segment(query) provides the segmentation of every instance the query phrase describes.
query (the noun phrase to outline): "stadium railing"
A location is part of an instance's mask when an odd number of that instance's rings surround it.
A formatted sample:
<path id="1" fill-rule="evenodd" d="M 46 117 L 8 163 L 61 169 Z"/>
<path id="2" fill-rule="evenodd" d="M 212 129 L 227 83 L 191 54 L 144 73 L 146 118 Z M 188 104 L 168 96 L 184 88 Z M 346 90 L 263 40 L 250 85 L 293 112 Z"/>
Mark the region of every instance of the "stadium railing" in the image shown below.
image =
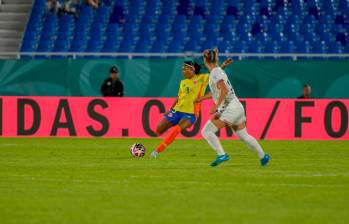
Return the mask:
<path id="1" fill-rule="evenodd" d="M 81 52 L 0 52 L 0 59 L 27 59 L 31 57 L 35 59 L 55 57 L 66 57 L 75 59 L 77 58 L 92 57 L 129 58 L 127 59 L 140 58 L 176 58 L 197 57 L 201 57 L 202 53 L 187 52 L 181 53 L 120 53 L 113 53 Z M 291 53 L 220 53 L 220 57 L 231 57 L 240 60 L 248 58 L 257 59 L 289 59 L 293 60 L 304 59 L 349 59 L 349 54 L 309 54 L 301 53 L 297 54 Z"/>

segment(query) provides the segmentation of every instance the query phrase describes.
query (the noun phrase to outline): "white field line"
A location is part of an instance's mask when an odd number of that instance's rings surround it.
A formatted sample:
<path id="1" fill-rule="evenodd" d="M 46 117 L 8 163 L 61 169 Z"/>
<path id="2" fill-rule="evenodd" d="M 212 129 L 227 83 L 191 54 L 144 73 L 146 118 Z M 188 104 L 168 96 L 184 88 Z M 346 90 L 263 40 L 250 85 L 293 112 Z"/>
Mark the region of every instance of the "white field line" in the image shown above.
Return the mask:
<path id="1" fill-rule="evenodd" d="M 11 143 L 2 143 L 4 144 L 0 144 L 0 147 L 6 147 L 13 146 L 17 146 L 15 147 L 19 146 L 19 144 Z"/>
<path id="2" fill-rule="evenodd" d="M 138 178 L 138 176 L 132 176 L 128 177 L 118 180 L 105 180 L 83 179 L 79 179 L 57 178 L 47 178 L 33 177 L 22 175 L 10 175 L 6 177 L 25 177 L 24 181 L 39 182 L 41 181 L 46 182 L 59 182 L 82 183 L 86 183 L 109 184 L 113 184 L 117 185 L 122 184 L 120 185 L 126 184 L 133 181 L 130 179 Z M 345 184 L 324 184 L 318 183 L 320 184 L 297 183 L 259 183 L 247 182 L 246 185 L 251 186 L 264 186 L 287 187 L 301 187 L 299 188 L 306 187 L 345 187 L 349 189 L 349 185 Z M 202 181 L 194 181 L 172 180 L 174 181 L 163 180 L 163 178 L 158 178 L 158 176 L 155 180 L 152 178 L 153 181 L 170 182 L 185 184 L 200 185 L 216 185 L 216 182 Z M 229 185 L 235 186 L 237 185 L 241 185 L 241 182 L 234 183 L 225 183 L 224 186 Z M 4 188 L 1 186 L 0 184 L 0 188 Z M 8 178 L 6 178 L 8 183 Z"/>

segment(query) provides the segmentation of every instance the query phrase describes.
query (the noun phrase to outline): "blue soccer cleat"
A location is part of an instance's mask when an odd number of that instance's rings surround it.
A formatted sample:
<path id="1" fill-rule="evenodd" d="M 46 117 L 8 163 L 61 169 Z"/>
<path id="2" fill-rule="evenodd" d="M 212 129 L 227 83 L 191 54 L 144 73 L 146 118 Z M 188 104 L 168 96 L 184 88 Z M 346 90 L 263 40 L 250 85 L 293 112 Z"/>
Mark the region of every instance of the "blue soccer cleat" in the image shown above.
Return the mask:
<path id="1" fill-rule="evenodd" d="M 261 166 L 266 166 L 270 160 L 271 158 L 269 154 L 265 154 L 264 156 L 260 161 Z"/>
<path id="2" fill-rule="evenodd" d="M 210 165 L 213 167 L 217 166 L 222 163 L 229 160 L 230 158 L 228 154 L 223 154 L 225 155 L 221 155 L 217 156 L 216 160 L 211 163 Z"/>

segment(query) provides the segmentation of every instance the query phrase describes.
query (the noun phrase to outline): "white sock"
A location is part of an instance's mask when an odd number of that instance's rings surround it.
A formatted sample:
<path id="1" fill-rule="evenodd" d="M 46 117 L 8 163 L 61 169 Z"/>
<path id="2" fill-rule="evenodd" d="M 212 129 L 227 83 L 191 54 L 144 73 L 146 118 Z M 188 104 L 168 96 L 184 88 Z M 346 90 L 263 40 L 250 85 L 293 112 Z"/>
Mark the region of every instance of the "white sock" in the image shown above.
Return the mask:
<path id="1" fill-rule="evenodd" d="M 246 128 L 243 129 L 238 131 L 237 130 L 236 134 L 240 140 L 241 139 L 244 143 L 246 143 L 251 150 L 256 153 L 257 153 L 259 158 L 261 159 L 263 158 L 265 154 L 262 148 L 258 142 L 255 138 L 248 134 Z"/>
<path id="2" fill-rule="evenodd" d="M 224 155 L 225 153 L 225 152 L 218 138 L 215 133 L 218 131 L 218 128 L 209 120 L 205 125 L 201 132 L 202 136 L 206 139 L 210 146 L 216 151 L 218 155 Z"/>

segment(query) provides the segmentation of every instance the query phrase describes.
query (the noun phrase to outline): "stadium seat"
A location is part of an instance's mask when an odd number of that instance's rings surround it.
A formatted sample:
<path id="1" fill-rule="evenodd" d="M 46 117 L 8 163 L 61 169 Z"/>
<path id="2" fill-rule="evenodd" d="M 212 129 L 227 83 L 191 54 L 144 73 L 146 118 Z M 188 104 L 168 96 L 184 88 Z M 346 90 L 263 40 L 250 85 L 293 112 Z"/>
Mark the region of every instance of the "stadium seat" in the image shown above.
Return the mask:
<path id="1" fill-rule="evenodd" d="M 207 47 L 217 46 L 225 52 L 260 52 L 273 53 L 312 52 L 330 53 L 347 52 L 349 39 L 349 23 L 348 19 L 349 11 L 349 3 L 345 0 L 294 0 L 290 1 L 278 0 L 209 0 L 150 0 L 146 1 L 136 0 L 102 0 L 99 8 L 95 10 L 86 4 L 82 3 L 77 7 L 79 16 L 75 17 L 69 14 L 57 15 L 45 12 L 46 0 L 36 0 L 33 4 L 32 11 L 22 40 L 21 51 L 36 51 L 113 52 L 174 52 L 191 51 L 198 52 Z"/>

